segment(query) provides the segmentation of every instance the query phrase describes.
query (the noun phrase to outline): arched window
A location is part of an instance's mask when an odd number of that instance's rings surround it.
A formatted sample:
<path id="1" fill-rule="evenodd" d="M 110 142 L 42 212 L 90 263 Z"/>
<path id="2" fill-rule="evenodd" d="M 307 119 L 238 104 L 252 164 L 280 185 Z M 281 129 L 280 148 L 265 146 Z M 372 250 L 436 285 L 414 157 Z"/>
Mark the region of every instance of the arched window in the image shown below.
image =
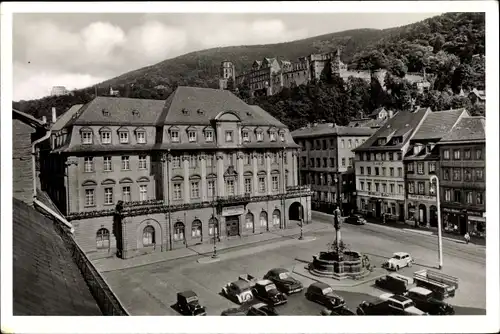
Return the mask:
<path id="1" fill-rule="evenodd" d="M 96 241 L 97 249 L 109 249 L 110 243 L 110 235 L 109 230 L 105 228 L 102 228 L 98 230 L 96 234 Z"/>
<path id="2" fill-rule="evenodd" d="M 275 211 L 274 209 L 273 216 L 273 225 L 280 225 L 280 216 L 281 218 L 280 212 L 277 208 Z"/>
<path id="3" fill-rule="evenodd" d="M 262 227 L 266 227 L 267 225 L 268 216 L 267 218 L 267 212 L 263 211 L 262 211 L 260 215 L 260 226 Z"/>
<path id="4" fill-rule="evenodd" d="M 254 226 L 254 216 L 251 212 L 247 213 L 245 221 L 245 225 L 246 229 L 249 229 L 253 230 Z"/>
<path id="5" fill-rule="evenodd" d="M 176 222 L 174 226 L 174 241 L 183 241 L 185 238 L 185 227 L 183 223 L 179 222 Z"/>
<path id="6" fill-rule="evenodd" d="M 201 221 L 197 219 L 198 220 L 194 220 L 192 224 L 192 238 L 201 238 L 202 234 L 202 223 Z"/>
<path id="7" fill-rule="evenodd" d="M 148 225 L 144 228 L 143 233 L 143 245 L 144 247 L 151 246 L 155 244 L 155 230 L 153 226 L 149 225 Z"/>
<path id="8" fill-rule="evenodd" d="M 209 221 L 209 235 L 212 236 L 214 235 L 214 231 L 216 235 L 219 235 L 218 224 L 218 223 L 217 219 L 213 218 L 212 217 Z"/>

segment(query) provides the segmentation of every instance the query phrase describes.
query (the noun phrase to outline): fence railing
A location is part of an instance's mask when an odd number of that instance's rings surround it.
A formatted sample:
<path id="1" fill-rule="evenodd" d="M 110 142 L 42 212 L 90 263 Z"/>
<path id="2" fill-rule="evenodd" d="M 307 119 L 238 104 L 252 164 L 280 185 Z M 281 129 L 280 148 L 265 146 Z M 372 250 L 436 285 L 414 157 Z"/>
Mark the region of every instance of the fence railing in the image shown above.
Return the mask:
<path id="1" fill-rule="evenodd" d="M 59 234 L 65 242 L 66 246 L 70 251 L 74 260 L 81 272 L 86 282 L 93 297 L 104 315 L 117 316 L 128 316 L 129 314 L 102 276 L 76 242 L 74 238 L 68 233 L 62 225 L 55 221 L 53 222 Z"/>

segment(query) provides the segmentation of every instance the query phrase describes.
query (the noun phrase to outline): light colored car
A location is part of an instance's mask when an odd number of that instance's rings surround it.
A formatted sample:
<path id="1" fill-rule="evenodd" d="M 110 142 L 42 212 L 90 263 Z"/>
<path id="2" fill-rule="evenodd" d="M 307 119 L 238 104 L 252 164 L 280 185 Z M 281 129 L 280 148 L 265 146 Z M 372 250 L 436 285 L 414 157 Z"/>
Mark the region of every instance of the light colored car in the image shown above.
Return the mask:
<path id="1" fill-rule="evenodd" d="M 253 295 L 251 290 L 253 286 L 247 281 L 239 279 L 239 280 L 226 284 L 222 289 L 222 294 L 231 300 L 239 304 L 243 304 L 244 303 L 253 300 Z"/>
<path id="2" fill-rule="evenodd" d="M 427 313 L 417 308 L 414 303 L 411 299 L 400 295 L 396 295 L 387 293 L 388 294 L 382 294 L 379 298 L 387 302 L 388 303 L 388 307 L 399 313 L 407 315 L 428 315 Z"/>
<path id="3" fill-rule="evenodd" d="M 384 265 L 385 268 L 392 270 L 398 270 L 404 267 L 411 267 L 414 262 L 414 260 L 411 256 L 411 255 L 405 252 L 397 252 L 393 254 L 393 255 Z"/>

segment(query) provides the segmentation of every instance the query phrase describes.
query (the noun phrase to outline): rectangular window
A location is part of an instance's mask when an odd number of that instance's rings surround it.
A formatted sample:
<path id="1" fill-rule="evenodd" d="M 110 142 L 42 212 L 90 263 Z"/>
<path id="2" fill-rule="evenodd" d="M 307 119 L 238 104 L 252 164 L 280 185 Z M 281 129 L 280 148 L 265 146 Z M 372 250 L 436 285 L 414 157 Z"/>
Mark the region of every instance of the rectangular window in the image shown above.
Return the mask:
<path id="1" fill-rule="evenodd" d="M 148 200 L 148 198 L 147 185 L 140 185 L 139 188 L 139 199 L 140 201 L 144 201 Z"/>
<path id="2" fill-rule="evenodd" d="M 351 148 L 352 146 L 352 142 L 349 138 L 348 143 L 348 148 Z"/>
<path id="3" fill-rule="evenodd" d="M 481 160 L 482 158 L 482 149 L 476 149 L 476 160 Z"/>
<path id="4" fill-rule="evenodd" d="M 461 191 L 459 190 L 455 190 L 453 191 L 454 195 L 454 202 L 461 203 Z"/>
<path id="5" fill-rule="evenodd" d="M 403 194 L 404 191 L 403 186 L 404 185 L 398 185 L 398 192 L 401 194 Z"/>
<path id="6" fill-rule="evenodd" d="M 445 201 L 446 201 L 450 202 L 451 200 L 451 190 L 449 189 L 445 189 Z"/>
<path id="7" fill-rule="evenodd" d="M 392 167 L 390 167 L 390 176 L 393 177 L 394 175 L 394 168 Z"/>
<path id="8" fill-rule="evenodd" d="M 395 189 L 395 185 L 394 184 L 390 184 L 390 193 L 393 194 L 394 194 Z"/>
<path id="9" fill-rule="evenodd" d="M 417 173 L 422 175 L 423 173 L 424 175 L 424 163 L 422 162 L 418 162 L 417 165 Z"/>
<path id="10" fill-rule="evenodd" d="M 284 164 L 288 164 L 288 157 L 287 159 L 288 155 L 287 152 L 283 152 L 283 162 Z M 325 168 L 326 166 L 326 158 L 325 160 Z"/>
<path id="11" fill-rule="evenodd" d="M 379 183 L 375 183 L 375 191 L 378 192 L 379 192 Z"/>
<path id="12" fill-rule="evenodd" d="M 131 190 L 130 186 L 123 186 L 122 189 L 122 198 L 123 202 L 130 202 L 131 200 Z"/>
<path id="13" fill-rule="evenodd" d="M 137 142 L 141 144 L 147 143 L 146 142 L 146 133 L 144 131 L 140 131 L 136 133 L 137 137 Z"/>
<path id="14" fill-rule="evenodd" d="M 429 166 L 428 164 L 429 169 L 429 173 L 435 173 L 436 169 L 436 163 L 434 162 L 429 162 Z"/>
<path id="15" fill-rule="evenodd" d="M 197 140 L 196 132 L 194 131 L 189 131 L 188 134 L 188 138 L 189 142 L 196 142 Z"/>
<path id="16" fill-rule="evenodd" d="M 213 180 L 209 180 L 207 183 L 208 193 L 208 197 L 213 197 L 215 192 L 214 193 L 215 187 L 215 181 Z"/>
<path id="17" fill-rule="evenodd" d="M 345 166 L 346 161 L 345 158 L 342 158 L 342 167 L 346 167 Z"/>
<path id="18" fill-rule="evenodd" d="M 450 153 L 449 149 L 444 149 L 443 152 L 443 159 L 448 160 L 450 159 Z"/>
<path id="19" fill-rule="evenodd" d="M 261 176 L 258 180 L 259 184 L 259 192 L 261 193 L 265 193 L 266 191 L 265 181 L 265 177 Z"/>
<path id="20" fill-rule="evenodd" d="M 147 169 L 147 157 L 145 156 L 139 156 L 139 169 Z"/>
<path id="21" fill-rule="evenodd" d="M 453 150 L 453 154 L 454 160 L 460 160 L 461 153 L 460 150 L 456 149 L 458 150 Z"/>
<path id="22" fill-rule="evenodd" d="M 245 161 L 245 165 L 251 165 L 251 154 L 247 153 L 244 155 Z"/>
<path id="23" fill-rule="evenodd" d="M 364 173 L 364 167 L 360 167 L 360 175 L 363 175 Z"/>
<path id="24" fill-rule="evenodd" d="M 172 159 L 172 167 L 175 168 L 180 168 L 181 166 L 180 157 L 178 156 L 173 156 Z"/>
<path id="25" fill-rule="evenodd" d="M 367 167 L 367 175 L 371 175 L 371 167 Z"/>
<path id="26" fill-rule="evenodd" d="M 189 158 L 189 167 L 192 168 L 196 168 L 197 166 L 198 157 L 195 155 L 191 155 Z"/>
<path id="27" fill-rule="evenodd" d="M 93 172 L 94 170 L 94 161 L 93 157 L 85 157 L 84 160 L 84 171 L 87 172 Z"/>
<path id="28" fill-rule="evenodd" d="M 112 157 L 110 156 L 104 156 L 103 159 L 103 168 L 105 172 L 113 171 L 112 170 Z"/>
<path id="29" fill-rule="evenodd" d="M 126 131 L 123 131 L 119 132 L 119 137 L 120 143 L 125 144 L 129 142 L 129 133 Z"/>
<path id="30" fill-rule="evenodd" d="M 327 167 L 327 158 L 323 158 L 323 167 Z"/>
<path id="31" fill-rule="evenodd" d="M 205 141 L 208 142 L 213 142 L 213 131 L 209 130 L 210 131 L 205 131 Z"/>
<path id="32" fill-rule="evenodd" d="M 88 131 L 84 131 L 83 133 L 82 131 L 82 144 L 91 144 L 93 143 L 92 136 L 92 132 Z"/>
<path id="33" fill-rule="evenodd" d="M 472 181 L 472 172 L 470 168 L 466 168 L 465 170 L 464 168 L 464 180 L 467 181 Z"/>
<path id="34" fill-rule="evenodd" d="M 173 132 L 172 130 L 170 135 L 171 137 L 171 141 L 174 142 L 178 142 L 180 141 L 179 136 L 179 132 L 175 130 Z"/>
<path id="35" fill-rule="evenodd" d="M 413 173 L 414 171 L 414 167 L 413 163 L 409 163 L 407 166 L 407 169 L 408 173 Z"/>
<path id="36" fill-rule="evenodd" d="M 379 167 L 375 167 L 374 170 L 375 168 L 375 175 L 377 175 L 378 177 L 379 173 Z"/>
<path id="37" fill-rule="evenodd" d="M 402 153 L 397 153 L 397 160 L 400 160 L 398 161 L 402 160 Z"/>
<path id="38" fill-rule="evenodd" d="M 360 189 L 363 190 L 364 190 L 364 183 L 362 180 L 360 183 Z"/>
<path id="39" fill-rule="evenodd" d="M 271 154 L 272 158 L 272 162 L 273 164 L 277 164 L 279 159 L 279 157 L 278 153 L 273 153 Z"/>
<path id="40" fill-rule="evenodd" d="M 456 181 L 460 181 L 461 179 L 461 169 L 459 168 L 454 168 L 453 171 L 453 180 Z"/>
<path id="41" fill-rule="evenodd" d="M 367 190 L 370 191 L 371 191 L 371 182 L 367 182 Z"/>
<path id="42" fill-rule="evenodd" d="M 382 176 L 386 176 L 386 167 L 382 167 Z"/>
<path id="43" fill-rule="evenodd" d="M 418 194 L 423 195 L 425 194 L 425 183 L 423 182 L 418 182 Z"/>
<path id="44" fill-rule="evenodd" d="M 101 143 L 104 144 L 111 144 L 111 132 L 107 131 L 103 131 L 102 133 L 101 131 Z"/>
<path id="45" fill-rule="evenodd" d="M 234 179 L 230 179 L 226 181 L 226 185 L 227 195 L 229 196 L 233 196 L 235 193 Z"/>
<path id="46" fill-rule="evenodd" d="M 182 195 L 181 184 L 179 183 L 175 183 L 173 186 L 173 199 L 176 200 L 180 200 L 182 199 Z"/>
<path id="47" fill-rule="evenodd" d="M 263 141 L 263 133 L 261 132 L 257 132 L 257 141 Z"/>
<path id="48" fill-rule="evenodd" d="M 258 156 L 258 160 L 260 165 L 264 165 L 264 156 L 261 152 Z M 314 162 L 313 165 L 314 167 Z"/>
<path id="49" fill-rule="evenodd" d="M 225 141 L 228 142 L 233 142 L 233 131 L 225 131 Z"/>
<path id="50" fill-rule="evenodd" d="M 470 149 L 466 149 L 465 151 L 464 149 L 464 159 L 469 160 L 471 159 L 471 151 Z M 471 196 L 472 198 L 472 195 Z"/>
<path id="51" fill-rule="evenodd" d="M 384 182 L 384 184 L 382 184 L 382 192 L 385 193 L 387 192 L 387 186 Z"/>
<path id="52" fill-rule="evenodd" d="M 348 166 L 350 167 L 353 166 L 353 158 L 349 158 L 348 162 L 349 162 Z"/>
<path id="53" fill-rule="evenodd" d="M 85 206 L 88 207 L 95 206 L 95 190 L 93 189 L 85 189 Z"/>
<path id="54" fill-rule="evenodd" d="M 443 168 L 443 180 L 450 180 L 450 172 L 449 168 Z"/>
<path id="55" fill-rule="evenodd" d="M 113 204 L 113 188 L 105 188 L 104 191 L 104 203 L 105 205 L 109 205 Z"/>
<path id="56" fill-rule="evenodd" d="M 388 154 L 389 160 L 389 161 L 393 161 L 393 158 L 394 156 L 392 152 Z"/>
<path id="57" fill-rule="evenodd" d="M 271 132 L 270 135 L 270 141 L 272 142 L 276 141 L 276 134 L 275 132 Z"/>
<path id="58" fill-rule="evenodd" d="M 248 142 L 250 141 L 249 132 L 247 131 L 243 131 L 242 134 L 243 142 Z"/>
<path id="59" fill-rule="evenodd" d="M 280 132 L 279 135 L 281 141 L 285 141 L 285 133 L 284 132 Z"/>
<path id="60" fill-rule="evenodd" d="M 476 194 L 476 204 L 480 204 L 480 205 L 484 204 L 483 199 L 483 192 L 478 191 Z"/>
<path id="61" fill-rule="evenodd" d="M 345 142 L 342 138 L 341 143 L 341 148 L 345 148 Z"/>
<path id="62" fill-rule="evenodd" d="M 466 194 L 466 203 L 469 204 L 473 204 L 473 195 L 472 191 L 467 191 Z"/>
<path id="63" fill-rule="evenodd" d="M 408 191 L 411 195 L 412 194 L 414 193 L 414 183 L 412 182 L 408 182 Z"/>
<path id="64" fill-rule="evenodd" d="M 129 156 L 123 156 L 121 157 L 122 165 L 122 170 L 130 170 L 130 161 Z"/>
<path id="65" fill-rule="evenodd" d="M 247 194 L 251 194 L 252 190 L 252 179 L 250 178 L 245 178 L 245 193 Z"/>
<path id="66" fill-rule="evenodd" d="M 314 167 L 314 159 L 312 158 L 310 158 L 310 166 L 313 167 Z"/>
<path id="67" fill-rule="evenodd" d="M 272 191 L 276 192 L 277 190 L 278 192 L 279 186 L 278 176 L 272 176 Z"/>
<path id="68" fill-rule="evenodd" d="M 483 181 L 484 179 L 484 169 L 482 168 L 477 168 L 476 171 L 476 180 L 479 181 Z"/>
<path id="69" fill-rule="evenodd" d="M 198 199 L 200 197 L 199 194 L 199 182 L 197 181 L 191 181 L 190 186 L 191 184 L 191 198 L 194 199 Z"/>
<path id="70" fill-rule="evenodd" d="M 398 167 L 398 177 L 402 177 L 402 167 Z"/>

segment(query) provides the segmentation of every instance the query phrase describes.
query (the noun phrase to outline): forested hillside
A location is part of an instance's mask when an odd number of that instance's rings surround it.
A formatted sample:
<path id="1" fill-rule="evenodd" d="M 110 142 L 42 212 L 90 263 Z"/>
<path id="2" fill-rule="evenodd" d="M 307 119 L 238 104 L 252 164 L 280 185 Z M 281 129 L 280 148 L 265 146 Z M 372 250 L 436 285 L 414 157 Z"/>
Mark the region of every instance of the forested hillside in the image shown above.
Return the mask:
<path id="1" fill-rule="evenodd" d="M 400 111 L 413 105 L 428 106 L 436 111 L 461 106 L 466 107 L 476 114 L 484 114 L 484 110 L 477 106 L 472 107 L 472 100 L 457 95 L 461 89 L 466 91 L 473 88 L 484 89 L 484 78 L 485 28 L 484 13 L 447 13 L 411 25 L 383 30 L 364 29 L 347 31 L 279 44 L 217 48 L 191 53 L 121 75 L 98 85 L 98 95 L 105 95 L 111 86 L 120 91 L 121 96 L 140 98 L 165 99 L 179 85 L 185 85 L 217 88 L 219 66 L 222 60 L 230 60 L 235 63 L 237 73 L 247 69 L 256 58 L 273 57 L 294 60 L 307 54 L 331 51 L 340 46 L 343 50 L 341 58 L 350 68 L 375 70 L 380 68 L 387 69 L 389 73 L 386 78 L 386 92 L 373 79 L 371 85 L 351 77 L 344 85 L 342 80 L 326 73 L 321 81 L 290 89 L 285 89 L 280 95 L 251 99 L 247 96 L 244 87 L 240 87 L 239 95 L 243 98 L 260 105 L 293 128 L 319 117 L 326 120 L 344 124 L 350 119 L 368 113 L 378 106 L 385 106 Z M 13 102 L 14 107 L 38 117 L 49 116 L 51 107 L 55 106 L 60 113 L 67 110 L 71 105 L 90 101 L 95 95 L 93 87 L 73 92 L 73 96 L 48 97 L 30 101 Z M 402 77 L 408 72 L 421 72 L 425 69 L 432 84 L 429 93 L 418 94 L 417 89 Z"/>

